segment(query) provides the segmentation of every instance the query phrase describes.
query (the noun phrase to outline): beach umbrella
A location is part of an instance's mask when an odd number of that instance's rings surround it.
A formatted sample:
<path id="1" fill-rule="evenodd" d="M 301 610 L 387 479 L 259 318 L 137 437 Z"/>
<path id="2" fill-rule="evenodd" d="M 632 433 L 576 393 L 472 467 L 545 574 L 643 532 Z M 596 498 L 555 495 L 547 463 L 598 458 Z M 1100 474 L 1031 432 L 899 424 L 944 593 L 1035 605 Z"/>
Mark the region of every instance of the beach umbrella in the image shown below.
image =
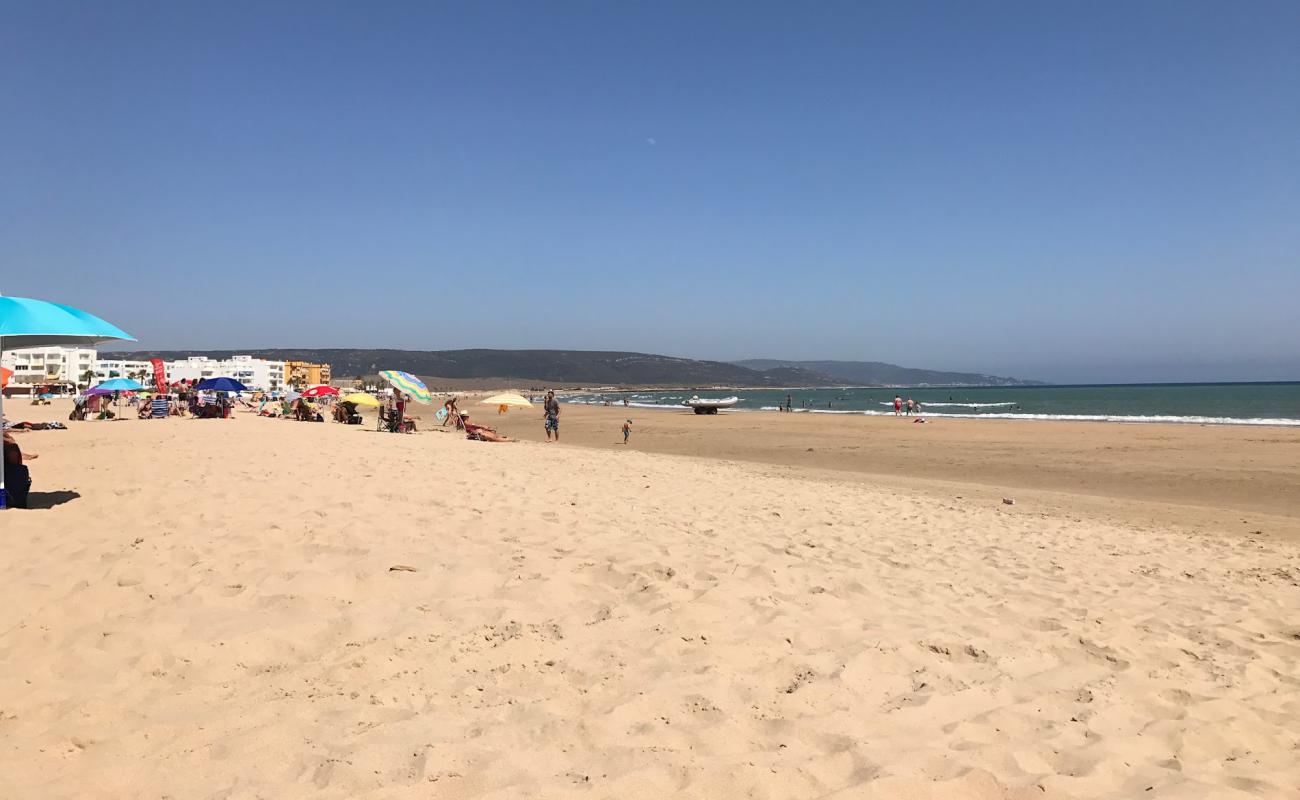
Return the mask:
<path id="1" fill-rule="evenodd" d="M 50 346 L 97 345 L 107 341 L 119 340 L 136 341 L 128 333 L 89 313 L 66 305 L 27 298 L 0 296 L 0 350 Z M 4 487 L 3 476 L 0 472 L 0 509 L 7 508 L 7 497 Z M 3 415 L 3 396 L 0 392 L 0 419 Z"/>
<path id="2" fill-rule="evenodd" d="M 102 382 L 93 388 L 104 390 L 108 392 L 121 392 L 138 391 L 144 388 L 140 383 L 132 379 L 122 378 L 116 378 Z"/>
<path id="3" fill-rule="evenodd" d="M 94 387 L 87 390 L 82 394 L 87 397 L 94 396 L 111 395 L 114 393 L 110 390 L 102 389 L 98 387 Z"/>
<path id="4" fill-rule="evenodd" d="M 416 377 L 407 372 L 394 370 L 380 371 L 380 376 L 393 385 L 396 389 L 418 401 L 427 404 L 432 402 L 432 398 L 426 385 Z"/>
<path id="5" fill-rule="evenodd" d="M 302 392 L 302 396 L 309 398 L 314 398 L 331 395 L 339 395 L 339 390 L 333 387 L 325 385 L 320 385 L 309 388 Z"/>
<path id="6" fill-rule="evenodd" d="M 507 392 L 487 397 L 480 401 L 480 404 L 513 407 L 531 407 L 532 403 L 520 394 L 513 392 Z"/>
<path id="7" fill-rule="evenodd" d="M 122 378 L 115 378 L 103 382 L 94 388 L 100 389 L 106 392 L 119 393 L 128 393 L 137 391 L 143 388 L 141 384 L 132 379 Z M 119 405 L 116 399 L 114 403 L 115 408 Z M 121 414 L 115 415 L 120 422 Z"/>
<path id="8" fill-rule="evenodd" d="M 201 391 L 236 392 L 242 392 L 248 390 L 246 386 L 237 380 L 227 377 L 216 377 L 206 379 L 200 382 L 196 388 Z"/>
<path id="9" fill-rule="evenodd" d="M 283 392 L 282 400 L 290 402 L 296 401 L 301 395 L 300 393 L 292 389 L 288 389 Z"/>
<path id="10" fill-rule="evenodd" d="M 355 393 L 342 397 L 340 402 L 349 402 L 359 406 L 364 406 L 377 407 L 381 405 L 380 401 L 371 395 L 363 393 Z"/>
<path id="11" fill-rule="evenodd" d="M 14 374 L 13 371 L 3 367 L 0 367 L 0 388 L 8 384 L 10 378 Z"/>

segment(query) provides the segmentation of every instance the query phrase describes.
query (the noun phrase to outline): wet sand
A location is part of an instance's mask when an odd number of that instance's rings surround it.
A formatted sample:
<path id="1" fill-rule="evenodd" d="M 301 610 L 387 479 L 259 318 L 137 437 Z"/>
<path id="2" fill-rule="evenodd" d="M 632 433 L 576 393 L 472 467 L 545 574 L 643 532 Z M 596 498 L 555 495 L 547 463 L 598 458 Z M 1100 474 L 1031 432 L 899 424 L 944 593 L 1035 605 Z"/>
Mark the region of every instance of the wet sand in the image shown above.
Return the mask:
<path id="1" fill-rule="evenodd" d="M 947 495 L 950 483 L 968 484 L 970 491 L 1015 498 L 1037 497 L 1055 510 L 1104 515 L 1114 521 L 1180 525 L 1203 531 L 1272 533 L 1300 537 L 1300 429 L 1286 428 L 929 418 L 923 425 L 907 418 L 753 412 L 699 416 L 690 412 L 566 405 L 562 409 L 562 443 L 610 449 L 622 448 L 622 420 L 633 418 L 632 450 L 779 465 L 792 477 L 830 470 L 882 486 L 930 487 Z M 501 431 L 537 442 L 544 439 L 539 413 L 513 410 L 504 415 L 467 405 L 477 420 L 498 426 Z"/>

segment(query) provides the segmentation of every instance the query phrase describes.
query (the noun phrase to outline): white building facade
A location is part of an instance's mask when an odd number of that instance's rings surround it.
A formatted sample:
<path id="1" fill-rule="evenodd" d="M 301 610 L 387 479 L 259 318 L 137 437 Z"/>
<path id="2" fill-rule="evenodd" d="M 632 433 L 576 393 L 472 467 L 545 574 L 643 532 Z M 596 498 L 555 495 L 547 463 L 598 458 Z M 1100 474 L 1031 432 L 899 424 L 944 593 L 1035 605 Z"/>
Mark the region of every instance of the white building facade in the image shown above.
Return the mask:
<path id="1" fill-rule="evenodd" d="M 15 388 L 56 384 L 72 386 L 82 390 L 112 378 L 134 378 L 150 388 L 153 382 L 153 367 L 150 361 L 113 358 L 111 353 L 100 359 L 95 348 L 57 347 L 44 347 L 4 351 L 0 356 L 0 364 L 15 372 L 10 384 Z M 285 362 L 269 361 L 236 354 L 230 358 L 217 360 L 204 357 L 193 357 L 164 363 L 168 383 L 184 380 L 201 380 L 213 377 L 231 377 L 256 391 L 280 391 L 285 385 Z"/>
<path id="2" fill-rule="evenodd" d="M 4 351 L 0 356 L 0 364 L 14 371 L 13 386 L 26 386 L 56 384 L 72 385 L 84 388 L 93 384 L 95 380 L 87 377 L 87 373 L 96 369 L 96 351 L 92 348 L 58 347 L 42 347 Z"/>
<path id="3" fill-rule="evenodd" d="M 245 355 L 235 355 L 227 359 L 216 360 L 204 357 L 192 357 L 182 360 L 166 362 L 165 366 L 169 382 L 199 380 L 215 377 L 227 377 L 235 379 L 254 391 L 280 391 L 284 386 L 285 362 L 268 361 Z"/>
<path id="4" fill-rule="evenodd" d="M 134 378 L 147 385 L 152 384 L 153 367 L 150 361 L 110 359 L 97 359 L 95 369 L 96 376 L 95 383 L 115 378 Z M 145 373 L 145 377 L 141 380 L 140 373 Z"/>

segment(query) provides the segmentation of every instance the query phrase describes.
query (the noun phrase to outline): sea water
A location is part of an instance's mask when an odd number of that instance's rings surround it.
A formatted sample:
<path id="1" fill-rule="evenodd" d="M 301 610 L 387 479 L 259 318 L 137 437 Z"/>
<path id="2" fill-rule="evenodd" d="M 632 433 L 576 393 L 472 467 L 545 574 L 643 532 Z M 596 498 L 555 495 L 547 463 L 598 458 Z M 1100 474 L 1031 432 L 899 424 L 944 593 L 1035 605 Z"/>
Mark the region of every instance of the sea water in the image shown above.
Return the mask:
<path id="1" fill-rule="evenodd" d="M 1282 383 L 1151 384 L 1008 387 L 906 388 L 851 388 L 724 390 L 716 389 L 582 393 L 568 397 L 565 402 L 602 405 L 607 401 L 620 407 L 626 398 L 628 407 L 682 410 L 682 402 L 694 395 L 711 398 L 735 396 L 741 399 L 732 411 L 777 411 L 789 398 L 792 410 L 798 413 L 892 415 L 895 396 L 920 402 L 923 416 L 1006 419 L 1300 426 L 1300 382 Z"/>

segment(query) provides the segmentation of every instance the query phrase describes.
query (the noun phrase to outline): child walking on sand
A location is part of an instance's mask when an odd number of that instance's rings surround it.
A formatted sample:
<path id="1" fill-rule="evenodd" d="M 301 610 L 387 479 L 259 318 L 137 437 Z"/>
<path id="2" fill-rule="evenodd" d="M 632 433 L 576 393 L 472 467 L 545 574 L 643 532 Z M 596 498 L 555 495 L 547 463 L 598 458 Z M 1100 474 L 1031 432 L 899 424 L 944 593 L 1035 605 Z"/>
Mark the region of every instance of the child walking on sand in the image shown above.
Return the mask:
<path id="1" fill-rule="evenodd" d="M 629 440 L 631 430 L 632 420 L 627 419 L 622 427 L 623 438 L 623 442 L 626 446 Z"/>

